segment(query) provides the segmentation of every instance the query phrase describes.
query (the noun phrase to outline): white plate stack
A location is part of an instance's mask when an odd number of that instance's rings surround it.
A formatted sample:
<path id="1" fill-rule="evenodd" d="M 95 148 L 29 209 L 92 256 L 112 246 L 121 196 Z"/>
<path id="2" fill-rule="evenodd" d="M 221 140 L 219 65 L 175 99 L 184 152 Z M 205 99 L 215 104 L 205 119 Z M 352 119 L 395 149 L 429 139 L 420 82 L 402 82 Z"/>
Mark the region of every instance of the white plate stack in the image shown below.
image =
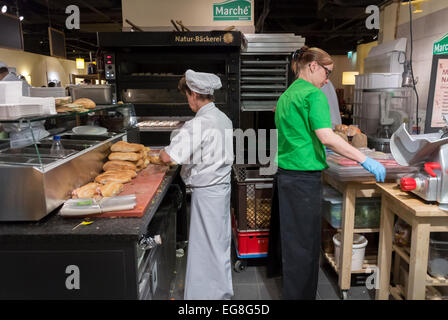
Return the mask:
<path id="1" fill-rule="evenodd" d="M 33 104 L 41 105 L 42 107 L 42 114 L 57 114 L 56 109 L 55 102 L 55 98 L 53 97 L 28 97 L 24 96 L 20 98 L 20 103 Z"/>
<path id="2" fill-rule="evenodd" d="M 22 82 L 20 81 L 1 81 L 0 84 L 0 104 L 16 104 L 20 102 L 20 98 L 22 95 Z"/>

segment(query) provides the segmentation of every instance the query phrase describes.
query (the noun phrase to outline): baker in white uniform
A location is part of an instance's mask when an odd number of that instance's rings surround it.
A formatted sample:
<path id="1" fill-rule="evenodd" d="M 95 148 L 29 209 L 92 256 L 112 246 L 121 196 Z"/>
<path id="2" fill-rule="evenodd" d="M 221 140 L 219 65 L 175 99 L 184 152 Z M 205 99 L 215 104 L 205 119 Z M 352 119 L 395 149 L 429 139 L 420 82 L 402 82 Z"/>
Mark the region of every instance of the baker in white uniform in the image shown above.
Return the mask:
<path id="1" fill-rule="evenodd" d="M 221 81 L 216 75 L 187 70 L 184 77 L 179 81 L 179 90 L 186 94 L 190 107 L 196 114 L 194 118 L 186 123 L 172 139 L 170 145 L 160 152 L 160 159 L 167 163 L 173 161 L 182 165 L 181 176 L 187 186 L 192 189 L 191 202 L 191 212 L 184 299 L 218 300 L 229 299 L 233 296 L 230 253 L 231 243 L 231 230 L 230 199 L 231 191 L 230 180 L 231 168 L 234 160 L 233 147 L 233 129 L 231 120 L 214 105 L 213 100 L 214 90 L 221 88 Z"/>

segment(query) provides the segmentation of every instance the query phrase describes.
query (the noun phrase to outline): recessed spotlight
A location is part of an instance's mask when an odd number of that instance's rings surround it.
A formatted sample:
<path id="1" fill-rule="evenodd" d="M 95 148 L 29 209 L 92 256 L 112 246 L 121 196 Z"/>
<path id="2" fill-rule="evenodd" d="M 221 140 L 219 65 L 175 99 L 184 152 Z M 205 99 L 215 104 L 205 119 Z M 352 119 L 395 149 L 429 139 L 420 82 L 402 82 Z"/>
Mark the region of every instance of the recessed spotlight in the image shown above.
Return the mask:
<path id="1" fill-rule="evenodd" d="M 3 5 L 1 9 L 1 10 L 2 13 L 6 13 L 7 11 L 7 6 L 5 5 Z"/>

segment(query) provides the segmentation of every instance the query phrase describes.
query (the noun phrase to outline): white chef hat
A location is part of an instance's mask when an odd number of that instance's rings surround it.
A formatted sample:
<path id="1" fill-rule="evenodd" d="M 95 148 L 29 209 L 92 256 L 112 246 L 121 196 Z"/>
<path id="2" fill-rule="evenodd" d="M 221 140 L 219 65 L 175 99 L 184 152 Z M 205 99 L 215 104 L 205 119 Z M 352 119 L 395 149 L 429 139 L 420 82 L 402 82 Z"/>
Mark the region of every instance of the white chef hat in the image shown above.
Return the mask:
<path id="1" fill-rule="evenodd" d="M 215 89 L 218 89 L 222 87 L 221 81 L 219 77 L 214 74 L 208 73 L 196 72 L 190 69 L 186 71 L 185 76 L 187 86 L 193 91 L 200 94 L 211 95 L 213 94 Z"/>

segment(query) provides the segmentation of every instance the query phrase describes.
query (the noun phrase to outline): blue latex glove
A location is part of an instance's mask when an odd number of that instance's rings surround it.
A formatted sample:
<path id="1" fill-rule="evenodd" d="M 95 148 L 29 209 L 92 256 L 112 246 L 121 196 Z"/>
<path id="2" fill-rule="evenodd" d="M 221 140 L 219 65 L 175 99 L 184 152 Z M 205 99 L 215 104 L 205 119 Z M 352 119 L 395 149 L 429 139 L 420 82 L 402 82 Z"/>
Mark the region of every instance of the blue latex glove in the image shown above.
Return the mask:
<path id="1" fill-rule="evenodd" d="M 380 182 L 384 182 L 386 174 L 386 170 L 385 168 L 382 164 L 375 160 L 368 157 L 367 157 L 365 161 L 361 164 L 366 170 L 375 175 L 377 181 Z"/>

